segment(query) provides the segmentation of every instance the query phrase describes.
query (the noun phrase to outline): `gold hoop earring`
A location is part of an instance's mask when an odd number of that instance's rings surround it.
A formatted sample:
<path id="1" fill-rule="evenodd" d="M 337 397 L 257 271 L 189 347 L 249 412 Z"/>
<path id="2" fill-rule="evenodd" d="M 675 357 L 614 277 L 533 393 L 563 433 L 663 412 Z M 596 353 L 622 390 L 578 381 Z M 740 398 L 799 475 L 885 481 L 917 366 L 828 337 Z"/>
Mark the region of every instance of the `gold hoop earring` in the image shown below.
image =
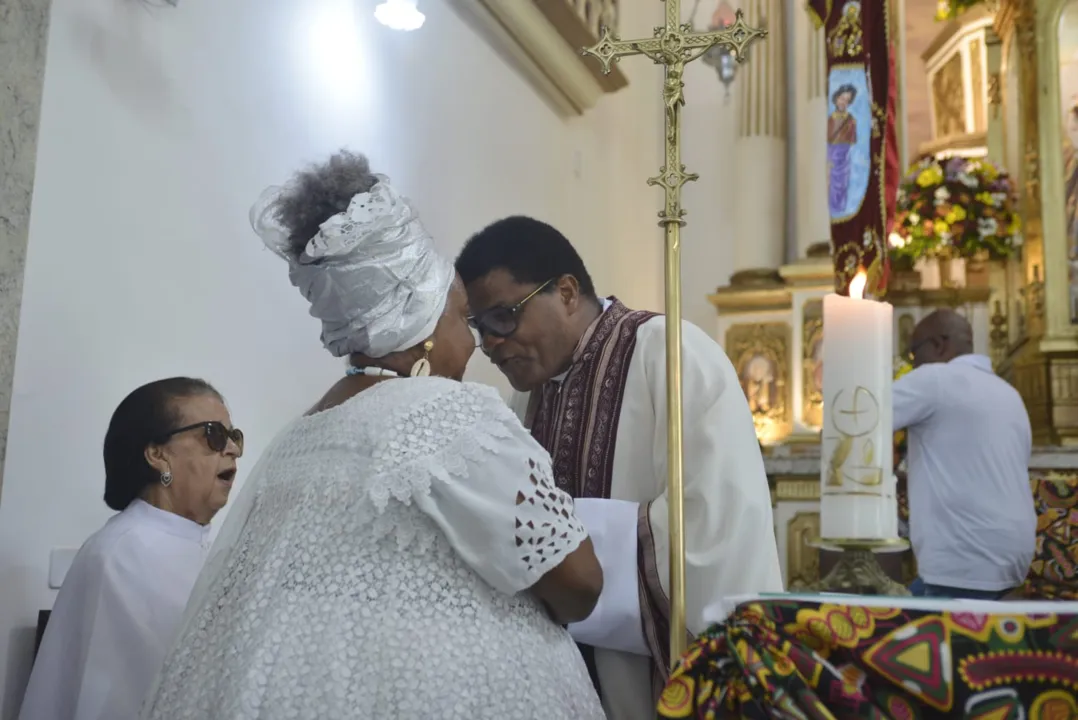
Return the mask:
<path id="1" fill-rule="evenodd" d="M 434 345 L 433 340 L 428 339 L 423 345 L 424 355 L 412 365 L 409 373 L 411 377 L 426 377 L 430 375 L 431 367 L 429 359 L 429 355 Z"/>

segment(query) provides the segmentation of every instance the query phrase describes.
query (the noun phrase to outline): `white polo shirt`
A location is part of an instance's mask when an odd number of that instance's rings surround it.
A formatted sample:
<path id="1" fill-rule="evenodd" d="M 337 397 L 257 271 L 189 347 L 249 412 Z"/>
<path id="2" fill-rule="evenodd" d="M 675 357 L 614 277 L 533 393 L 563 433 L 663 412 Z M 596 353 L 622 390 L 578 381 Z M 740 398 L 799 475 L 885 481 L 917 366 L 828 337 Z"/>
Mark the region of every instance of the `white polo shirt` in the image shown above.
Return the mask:
<path id="1" fill-rule="evenodd" d="M 1036 519 L 1028 468 L 1031 452 L 1031 427 L 1022 399 L 1013 387 L 994 374 L 988 357 L 973 354 L 960 356 L 950 362 L 923 365 L 895 382 L 893 396 L 894 430 L 908 429 L 908 477 L 910 512 L 910 536 L 921 576 L 926 583 L 973 590 L 999 591 L 1019 586 L 1024 581 L 1035 550 Z"/>

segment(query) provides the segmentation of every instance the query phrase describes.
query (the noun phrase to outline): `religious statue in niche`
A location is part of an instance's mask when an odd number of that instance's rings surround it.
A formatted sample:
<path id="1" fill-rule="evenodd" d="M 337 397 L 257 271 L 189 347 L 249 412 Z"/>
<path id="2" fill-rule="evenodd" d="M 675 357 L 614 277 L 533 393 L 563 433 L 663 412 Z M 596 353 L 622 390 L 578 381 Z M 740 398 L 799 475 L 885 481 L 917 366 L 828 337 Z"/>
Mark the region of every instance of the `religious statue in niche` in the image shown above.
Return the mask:
<path id="1" fill-rule="evenodd" d="M 1064 110 L 1063 123 L 1063 149 L 1065 206 L 1068 254 L 1070 319 L 1072 323 L 1078 323 L 1078 0 L 1073 0 L 1064 7 L 1060 17 L 1059 32 L 1059 78 L 1060 96 Z"/>
<path id="2" fill-rule="evenodd" d="M 725 346 L 733 363 L 751 411 L 759 440 L 764 443 L 772 442 L 784 436 L 789 430 L 789 408 L 787 375 L 788 369 L 789 325 L 785 323 L 734 324 L 727 330 Z"/>
<path id="3" fill-rule="evenodd" d="M 741 386 L 747 397 L 750 409 L 755 414 L 768 414 L 777 400 L 778 393 L 776 371 L 773 361 L 764 355 L 758 354 L 751 357 L 745 364 L 741 376 Z"/>
<path id="4" fill-rule="evenodd" d="M 869 390 L 861 386 L 850 389 L 841 389 L 827 406 L 835 436 L 825 439 L 832 447 L 828 463 L 828 472 L 825 487 L 835 494 L 843 488 L 857 492 L 882 491 L 883 472 L 880 460 L 880 452 L 891 452 L 891 447 L 875 448 L 871 435 L 878 425 L 880 418 L 879 402 Z"/>

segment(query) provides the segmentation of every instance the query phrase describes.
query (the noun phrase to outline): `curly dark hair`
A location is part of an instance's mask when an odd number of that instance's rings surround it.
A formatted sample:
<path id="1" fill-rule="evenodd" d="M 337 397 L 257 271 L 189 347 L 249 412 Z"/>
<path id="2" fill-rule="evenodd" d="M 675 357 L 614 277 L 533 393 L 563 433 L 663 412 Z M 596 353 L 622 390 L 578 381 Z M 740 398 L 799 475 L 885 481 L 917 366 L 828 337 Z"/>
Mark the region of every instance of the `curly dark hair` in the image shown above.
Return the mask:
<path id="1" fill-rule="evenodd" d="M 495 222 L 471 237 L 467 242 L 455 262 L 455 267 L 466 286 L 497 269 L 507 270 L 516 282 L 540 284 L 548 280 L 566 275 L 573 275 L 579 284 L 581 293 L 588 298 L 596 299 L 593 281 L 580 256 L 567 238 L 555 228 L 541 221 L 525 216 L 513 216 Z M 554 292 L 556 288 L 552 283 L 543 292 Z"/>
<path id="2" fill-rule="evenodd" d="M 857 88 L 851 84 L 844 84 L 832 93 L 831 99 L 833 104 L 836 103 L 838 97 L 844 94 L 850 94 L 850 104 L 855 100 L 858 93 Z"/>
<path id="3" fill-rule="evenodd" d="M 368 191 L 379 181 L 371 171 L 367 156 L 342 149 L 320 165 L 316 165 L 297 173 L 287 185 L 274 207 L 275 218 L 288 233 L 292 251 L 296 256 L 300 255 L 325 221 L 331 217 L 346 210 L 354 195 Z"/>

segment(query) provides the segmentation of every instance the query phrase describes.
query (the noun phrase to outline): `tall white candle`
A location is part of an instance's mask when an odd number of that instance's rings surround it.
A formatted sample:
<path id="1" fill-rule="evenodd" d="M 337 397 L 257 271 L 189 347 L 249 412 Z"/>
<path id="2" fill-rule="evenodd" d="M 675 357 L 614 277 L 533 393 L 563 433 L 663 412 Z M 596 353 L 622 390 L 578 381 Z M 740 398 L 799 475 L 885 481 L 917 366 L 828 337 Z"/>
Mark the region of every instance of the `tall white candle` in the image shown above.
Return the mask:
<path id="1" fill-rule="evenodd" d="M 862 298 L 865 282 L 862 272 L 850 283 L 850 298 L 831 293 L 823 299 L 823 371 L 824 419 L 821 460 L 821 535 L 823 539 L 893 539 L 897 537 L 897 506 L 893 473 L 892 389 L 893 369 L 892 308 L 890 304 Z"/>

